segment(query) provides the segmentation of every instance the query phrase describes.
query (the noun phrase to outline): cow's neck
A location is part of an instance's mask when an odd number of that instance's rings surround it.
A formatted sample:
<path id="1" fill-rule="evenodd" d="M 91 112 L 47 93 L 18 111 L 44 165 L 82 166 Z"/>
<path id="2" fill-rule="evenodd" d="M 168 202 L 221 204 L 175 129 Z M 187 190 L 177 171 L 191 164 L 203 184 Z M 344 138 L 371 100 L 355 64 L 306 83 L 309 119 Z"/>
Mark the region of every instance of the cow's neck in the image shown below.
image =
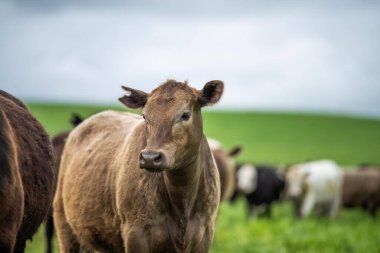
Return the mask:
<path id="1" fill-rule="evenodd" d="M 204 140 L 200 145 L 198 150 L 185 166 L 174 171 L 169 172 L 169 171 L 164 172 L 164 179 L 166 186 L 171 206 L 174 215 L 180 218 L 188 218 L 194 210 L 193 211 L 195 199 L 201 195 L 199 191 L 200 187 L 200 181 L 204 179 L 203 173 L 205 164 L 204 161 L 204 147 Z"/>
<path id="2" fill-rule="evenodd" d="M 170 172 L 168 171 L 164 172 L 164 180 L 167 191 L 169 204 L 168 212 L 171 218 L 168 215 L 167 223 L 167 227 L 172 242 L 176 252 L 189 252 L 189 248 L 197 235 L 204 232 L 198 227 L 200 224 L 199 215 L 193 215 L 202 213 L 200 206 L 205 207 L 199 204 L 204 202 L 203 198 L 208 195 L 205 192 L 205 170 L 209 163 L 207 158 L 212 159 L 208 146 L 207 141 L 204 136 L 197 152 L 194 152 L 195 156 L 184 166 L 178 170 Z M 199 224 L 197 225 L 192 225 L 190 224 Z"/>

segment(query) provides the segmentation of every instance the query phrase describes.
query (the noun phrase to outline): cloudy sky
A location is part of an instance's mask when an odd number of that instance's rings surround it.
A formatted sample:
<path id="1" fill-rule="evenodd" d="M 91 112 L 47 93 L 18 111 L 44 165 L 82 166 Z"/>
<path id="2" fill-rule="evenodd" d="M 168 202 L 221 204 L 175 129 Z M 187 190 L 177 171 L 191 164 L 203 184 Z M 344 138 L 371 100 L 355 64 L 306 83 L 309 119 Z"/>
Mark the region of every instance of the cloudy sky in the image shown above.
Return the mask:
<path id="1" fill-rule="evenodd" d="M 120 85 L 126 85 L 143 90 L 149 91 L 168 78 L 189 81 L 191 85 L 200 88 L 209 80 L 222 79 L 226 86 L 225 94 L 218 108 L 269 110 L 295 110 L 350 114 L 380 117 L 380 2 L 360 0 L 354 1 L 274 1 L 233 0 L 229 1 L 204 0 L 182 1 L 169 0 L 141 1 L 95 1 L 41 0 L 37 1 L 17 0 L 1 0 L 0 5 L 0 88 L 5 90 L 27 101 L 38 100 L 47 101 L 93 103 L 117 103 L 117 97 L 123 94 Z"/>

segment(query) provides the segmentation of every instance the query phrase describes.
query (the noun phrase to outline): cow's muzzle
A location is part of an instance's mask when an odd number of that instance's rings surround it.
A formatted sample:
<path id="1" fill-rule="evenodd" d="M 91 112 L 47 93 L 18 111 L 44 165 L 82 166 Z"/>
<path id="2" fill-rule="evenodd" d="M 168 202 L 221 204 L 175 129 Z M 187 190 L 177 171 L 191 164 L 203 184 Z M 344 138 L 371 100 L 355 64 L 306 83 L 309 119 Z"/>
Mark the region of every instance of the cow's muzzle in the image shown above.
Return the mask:
<path id="1" fill-rule="evenodd" d="M 149 171 L 150 172 L 159 172 L 165 170 L 167 167 L 167 160 L 165 155 L 163 152 L 151 150 L 144 150 L 140 152 L 139 162 L 139 166 L 141 169 L 145 169 Z"/>

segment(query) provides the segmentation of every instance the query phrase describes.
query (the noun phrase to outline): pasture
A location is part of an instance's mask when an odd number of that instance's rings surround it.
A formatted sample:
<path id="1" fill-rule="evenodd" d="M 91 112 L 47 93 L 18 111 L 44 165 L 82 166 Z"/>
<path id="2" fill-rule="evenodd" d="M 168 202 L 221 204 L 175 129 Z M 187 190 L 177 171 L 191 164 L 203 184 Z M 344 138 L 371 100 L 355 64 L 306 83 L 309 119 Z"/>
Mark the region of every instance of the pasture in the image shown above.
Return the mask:
<path id="1" fill-rule="evenodd" d="M 243 145 L 244 150 L 238 161 L 263 162 L 280 165 L 301 161 L 314 159 L 329 158 L 333 159 L 343 166 L 351 167 L 363 162 L 380 164 L 380 121 L 336 116 L 276 113 L 234 112 L 204 111 L 204 130 L 207 135 L 219 140 L 229 147 L 239 144 Z M 246 220 L 245 203 L 241 200 L 232 205 L 226 203 L 222 204 L 218 218 L 216 235 L 211 252 L 216 253 L 239 252 L 338 252 L 380 252 L 380 217 L 373 219 L 366 213 L 359 210 L 343 210 L 337 219 L 331 220 L 312 217 L 302 221 L 294 220 L 290 204 L 282 203 L 274 206 L 272 219 L 257 219 Z M 39 104 L 28 104 L 31 111 L 45 127 L 50 135 L 66 130 L 71 129 L 69 121 L 72 112 L 76 112 L 85 117 L 111 107 L 92 106 Z M 41 229 L 32 242 L 28 244 L 26 252 L 43 252 L 44 246 L 43 232 Z M 124 110 L 123 106 L 111 108 Z"/>

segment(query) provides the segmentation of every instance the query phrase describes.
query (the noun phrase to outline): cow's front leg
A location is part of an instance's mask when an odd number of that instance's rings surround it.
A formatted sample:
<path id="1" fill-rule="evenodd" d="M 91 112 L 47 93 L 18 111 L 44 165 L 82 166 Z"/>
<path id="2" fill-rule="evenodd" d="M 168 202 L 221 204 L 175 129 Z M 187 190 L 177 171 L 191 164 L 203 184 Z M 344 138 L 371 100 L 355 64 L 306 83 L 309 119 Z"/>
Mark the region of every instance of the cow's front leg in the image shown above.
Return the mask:
<path id="1" fill-rule="evenodd" d="M 304 198 L 302 203 L 301 210 L 301 217 L 304 218 L 308 216 L 314 207 L 315 203 L 315 199 L 313 194 L 308 193 Z"/>
<path id="2" fill-rule="evenodd" d="M 144 233 L 140 230 L 132 229 L 125 228 L 127 229 L 123 229 L 123 236 L 125 251 L 125 253 L 133 253 L 137 252 L 142 253 L 148 253 L 149 251 L 149 245 L 146 233 Z"/>

